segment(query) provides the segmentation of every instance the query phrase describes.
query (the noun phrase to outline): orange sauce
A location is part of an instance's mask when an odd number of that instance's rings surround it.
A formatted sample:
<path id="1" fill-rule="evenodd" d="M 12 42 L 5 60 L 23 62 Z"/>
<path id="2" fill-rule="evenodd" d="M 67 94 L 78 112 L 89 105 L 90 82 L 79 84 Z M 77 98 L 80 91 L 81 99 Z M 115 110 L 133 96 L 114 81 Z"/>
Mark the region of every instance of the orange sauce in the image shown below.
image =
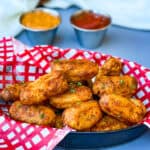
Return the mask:
<path id="1" fill-rule="evenodd" d="M 100 14 L 95 13 L 91 11 L 83 11 L 83 12 L 77 15 L 72 17 L 71 20 L 72 23 L 77 26 L 81 28 L 88 29 L 98 29 L 103 28 L 110 24 L 111 20 L 110 21 L 110 17 Z"/>
<path id="2" fill-rule="evenodd" d="M 47 12 L 40 10 L 34 10 L 36 11 L 29 12 L 24 15 L 21 20 L 21 23 L 25 26 L 32 29 L 37 29 L 44 30 L 53 28 L 57 26 L 60 22 L 60 17 L 56 16 L 53 15 Z"/>

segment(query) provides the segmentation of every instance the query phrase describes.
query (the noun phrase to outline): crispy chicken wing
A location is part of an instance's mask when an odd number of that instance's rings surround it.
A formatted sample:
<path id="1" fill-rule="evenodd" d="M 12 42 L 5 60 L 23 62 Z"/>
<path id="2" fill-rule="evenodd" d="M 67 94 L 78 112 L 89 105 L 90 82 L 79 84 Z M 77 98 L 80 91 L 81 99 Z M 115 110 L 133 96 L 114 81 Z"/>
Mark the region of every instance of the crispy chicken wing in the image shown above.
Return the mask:
<path id="1" fill-rule="evenodd" d="M 95 124 L 96 125 L 92 127 L 91 130 L 92 131 L 110 131 L 123 129 L 128 127 L 129 126 L 125 124 L 125 123 L 118 120 L 113 117 L 106 115 L 99 121 L 99 122 Z"/>
<path id="2" fill-rule="evenodd" d="M 75 106 L 68 108 L 63 112 L 63 120 L 64 124 L 65 124 L 77 130 L 85 130 L 90 128 L 98 122 L 102 117 L 102 113 L 100 109 L 99 104 L 95 101 L 87 101 L 89 102 L 84 102 Z"/>
<path id="3" fill-rule="evenodd" d="M 83 59 L 81 60 L 63 60 L 53 61 L 51 65 L 52 69 L 53 70 L 57 70 L 62 71 L 66 74 L 68 82 L 69 81 L 79 81 L 88 80 L 94 77 L 98 72 L 98 68 L 99 68 L 97 64 L 88 60 Z"/>
<path id="4" fill-rule="evenodd" d="M 19 100 L 21 89 L 22 89 L 28 84 L 26 83 L 15 83 L 17 84 L 12 84 L 3 89 L 1 93 L 0 94 L 0 98 L 3 99 L 3 100 L 8 102 L 9 101 L 14 101 Z"/>
<path id="5" fill-rule="evenodd" d="M 70 88 L 70 90 L 63 94 L 62 94 L 55 96 L 49 98 L 49 101 L 52 106 L 57 108 L 59 109 L 63 109 L 73 106 L 75 104 L 82 102 L 87 101 L 91 99 L 92 99 L 92 93 L 90 89 L 91 88 L 89 88 L 85 86 L 77 86 L 79 87 Z"/>
<path id="6" fill-rule="evenodd" d="M 106 60 L 104 64 L 100 67 L 99 71 L 96 77 L 97 80 L 101 78 L 101 76 L 116 76 L 120 75 L 120 74 L 122 70 L 123 65 L 121 61 L 119 59 L 112 57 L 110 57 L 110 58 Z"/>
<path id="7" fill-rule="evenodd" d="M 10 115 L 13 119 L 29 123 L 33 124 L 42 125 L 50 125 L 54 124 L 56 115 L 55 115 L 54 111 L 50 108 L 45 106 L 39 105 L 24 105 L 19 101 L 15 101 L 11 106 L 9 110 Z"/>
<path id="8" fill-rule="evenodd" d="M 40 77 L 36 80 L 31 83 L 30 83 L 22 90 L 21 91 L 20 96 L 20 100 L 22 104 L 32 105 L 33 104 L 38 104 L 46 100 L 51 96 L 52 96 L 63 93 L 64 92 L 68 89 L 68 85 L 67 81 L 62 73 L 58 71 L 56 71 L 42 76 Z"/>
<path id="9" fill-rule="evenodd" d="M 104 94 L 110 94 L 112 93 L 120 95 L 127 97 L 130 97 L 134 95 L 136 91 L 137 87 L 137 82 L 135 78 L 127 75 L 123 75 L 125 76 L 101 76 L 101 77 L 98 81 L 97 79 L 93 85 L 93 90 L 94 94 L 96 94 L 100 96 Z"/>
<path id="10" fill-rule="evenodd" d="M 127 124 L 135 124 L 141 121 L 146 113 L 146 109 L 143 103 L 139 100 L 130 98 L 126 98 L 119 95 L 111 94 L 107 95 L 103 95 L 99 101 L 100 105 L 102 110 L 109 115 L 110 115 L 121 121 L 125 122 Z"/>

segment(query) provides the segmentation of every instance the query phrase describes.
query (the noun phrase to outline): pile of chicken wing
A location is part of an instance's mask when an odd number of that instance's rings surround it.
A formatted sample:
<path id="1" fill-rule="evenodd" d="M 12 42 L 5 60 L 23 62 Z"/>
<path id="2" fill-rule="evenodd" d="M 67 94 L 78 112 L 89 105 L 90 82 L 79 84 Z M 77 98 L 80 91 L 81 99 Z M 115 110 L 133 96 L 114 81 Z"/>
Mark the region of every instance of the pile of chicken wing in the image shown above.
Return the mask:
<path id="1" fill-rule="evenodd" d="M 107 131 L 118 130 L 123 129 L 138 123 L 142 120 L 146 113 L 146 108 L 140 100 L 133 98 L 134 95 L 137 89 L 137 81 L 135 78 L 128 75 L 121 75 L 123 64 L 119 59 L 112 57 L 108 58 L 103 65 L 99 67 L 98 64 L 88 60 L 54 60 L 51 64 L 51 72 L 40 77 L 36 80 L 31 82 L 19 83 L 14 84 L 4 88 L 0 95 L 1 99 L 7 102 L 12 101 L 9 111 L 10 117 L 16 120 L 39 125 L 47 125 L 58 128 L 62 128 L 66 125 L 78 131 Z"/>

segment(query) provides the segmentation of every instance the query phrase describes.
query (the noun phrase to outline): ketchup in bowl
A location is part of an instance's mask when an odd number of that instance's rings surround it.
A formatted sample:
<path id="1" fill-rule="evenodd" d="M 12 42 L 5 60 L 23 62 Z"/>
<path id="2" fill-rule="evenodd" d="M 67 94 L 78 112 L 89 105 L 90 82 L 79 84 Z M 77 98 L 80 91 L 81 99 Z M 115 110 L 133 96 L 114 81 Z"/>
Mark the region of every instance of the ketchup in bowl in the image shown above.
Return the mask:
<path id="1" fill-rule="evenodd" d="M 92 11 L 82 11 L 82 12 L 71 17 L 71 23 L 81 28 L 88 29 L 100 29 L 105 27 L 110 24 L 111 20 L 110 17 L 105 15 L 96 13 Z"/>

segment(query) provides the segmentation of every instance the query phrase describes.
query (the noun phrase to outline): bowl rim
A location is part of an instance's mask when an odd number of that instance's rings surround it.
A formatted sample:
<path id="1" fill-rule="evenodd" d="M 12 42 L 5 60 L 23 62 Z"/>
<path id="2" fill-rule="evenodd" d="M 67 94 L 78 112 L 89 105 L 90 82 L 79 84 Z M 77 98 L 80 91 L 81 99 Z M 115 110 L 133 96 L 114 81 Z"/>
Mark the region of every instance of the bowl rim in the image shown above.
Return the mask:
<path id="1" fill-rule="evenodd" d="M 112 17 L 107 13 L 103 11 L 99 12 L 95 11 L 97 10 L 85 9 L 82 9 L 78 10 L 71 15 L 70 18 L 70 23 L 72 26 L 74 28 L 80 31 L 89 32 L 94 32 L 101 31 L 105 30 L 112 25 Z M 87 29 L 77 26 L 76 25 L 72 23 L 71 19 L 75 16 L 78 15 L 83 12 L 90 12 L 91 11 L 95 13 L 100 14 L 101 14 L 105 16 L 109 17 L 110 21 L 110 23 L 104 27 L 103 28 L 93 29 Z"/>
<path id="2" fill-rule="evenodd" d="M 61 23 L 62 22 L 60 13 L 56 10 L 54 9 L 45 8 L 41 7 L 40 7 L 33 9 L 29 11 L 27 11 L 21 14 L 19 18 L 19 23 L 22 27 L 22 28 L 30 31 L 37 32 L 50 31 L 56 29 Z M 22 17 L 26 14 L 30 12 L 33 12 L 38 10 L 42 10 L 40 11 L 46 12 L 55 16 L 59 17 L 60 21 L 58 25 L 54 26 L 53 28 L 43 29 L 34 29 L 26 26 L 21 23 Z M 54 15 L 55 12 L 56 15 Z"/>
<path id="3" fill-rule="evenodd" d="M 93 131 L 95 132 L 91 131 L 84 131 L 86 132 L 80 131 L 72 131 L 69 133 L 74 134 L 91 134 L 89 135 L 94 134 L 110 134 L 117 133 L 125 131 L 131 130 L 135 128 L 138 128 L 143 126 L 147 128 L 148 128 L 145 124 L 141 123 L 135 125 L 133 125 L 123 129 L 121 129 L 110 131 Z"/>

